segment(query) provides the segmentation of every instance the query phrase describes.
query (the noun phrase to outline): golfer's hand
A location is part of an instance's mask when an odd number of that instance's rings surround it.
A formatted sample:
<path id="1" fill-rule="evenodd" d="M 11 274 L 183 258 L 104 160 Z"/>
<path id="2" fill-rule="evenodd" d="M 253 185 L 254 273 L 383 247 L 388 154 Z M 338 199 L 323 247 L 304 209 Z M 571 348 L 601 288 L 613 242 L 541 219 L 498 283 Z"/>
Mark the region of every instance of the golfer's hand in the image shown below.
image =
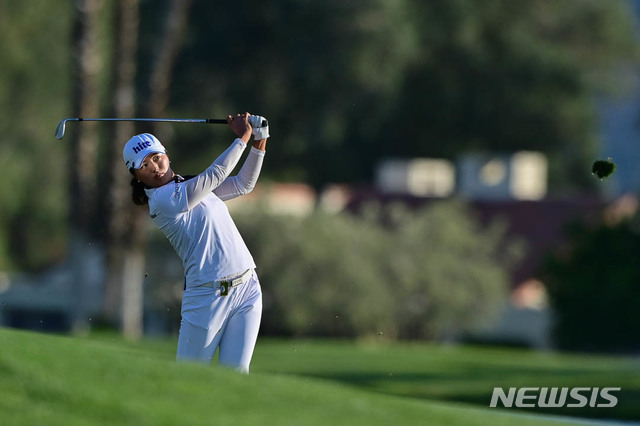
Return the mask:
<path id="1" fill-rule="evenodd" d="M 269 128 L 268 124 L 263 126 L 263 123 L 269 123 L 264 117 L 254 115 L 250 117 L 249 121 L 252 126 L 252 133 L 255 141 L 261 140 L 265 140 L 269 138 Z"/>
<path id="2" fill-rule="evenodd" d="M 247 143 L 248 143 L 252 135 L 252 128 L 248 120 L 250 114 L 247 112 L 243 114 L 236 114 L 235 116 L 227 115 L 227 121 L 228 125 L 235 134 L 238 137 L 242 139 Z"/>

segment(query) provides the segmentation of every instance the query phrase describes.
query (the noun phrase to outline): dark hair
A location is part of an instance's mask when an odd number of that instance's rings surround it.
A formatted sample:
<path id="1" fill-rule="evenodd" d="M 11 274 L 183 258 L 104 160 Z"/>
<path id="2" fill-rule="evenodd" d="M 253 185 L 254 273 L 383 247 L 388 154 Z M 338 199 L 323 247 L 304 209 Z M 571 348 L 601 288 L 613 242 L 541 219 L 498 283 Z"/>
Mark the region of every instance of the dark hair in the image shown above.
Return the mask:
<path id="1" fill-rule="evenodd" d="M 148 205 L 148 198 L 145 191 L 145 185 L 134 177 L 131 181 L 132 193 L 132 199 L 135 205 Z"/>

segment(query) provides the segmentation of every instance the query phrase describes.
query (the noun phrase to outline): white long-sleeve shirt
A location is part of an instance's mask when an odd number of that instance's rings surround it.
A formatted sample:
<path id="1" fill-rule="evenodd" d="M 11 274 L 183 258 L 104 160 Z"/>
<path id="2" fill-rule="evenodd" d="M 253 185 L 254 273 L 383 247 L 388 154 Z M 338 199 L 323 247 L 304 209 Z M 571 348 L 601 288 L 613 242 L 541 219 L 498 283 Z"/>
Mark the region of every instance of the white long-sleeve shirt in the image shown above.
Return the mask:
<path id="1" fill-rule="evenodd" d="M 160 187 L 145 190 L 148 197 L 150 214 L 154 222 L 168 239 L 183 262 L 187 287 L 196 286 L 232 275 L 241 273 L 250 268 L 256 268 L 255 263 L 229 213 L 224 201 L 246 194 L 252 190 L 259 176 L 265 152 L 252 148 L 238 174 L 232 177 L 229 176 L 239 160 L 246 146 L 242 139 L 236 139 L 204 172 L 186 181 L 177 180 Z"/>

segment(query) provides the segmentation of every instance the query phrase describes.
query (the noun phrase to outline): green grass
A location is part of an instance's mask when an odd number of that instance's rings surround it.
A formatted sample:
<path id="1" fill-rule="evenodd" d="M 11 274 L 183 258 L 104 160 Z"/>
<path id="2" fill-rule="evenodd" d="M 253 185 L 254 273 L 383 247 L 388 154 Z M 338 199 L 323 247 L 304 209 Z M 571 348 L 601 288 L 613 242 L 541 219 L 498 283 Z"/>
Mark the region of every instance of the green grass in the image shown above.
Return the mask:
<path id="1" fill-rule="evenodd" d="M 622 387 L 616 395 L 620 399 L 616 408 L 558 408 L 536 409 L 531 412 L 582 417 L 640 420 L 640 358 L 557 354 L 515 349 L 415 344 L 363 344 L 303 342 L 267 342 L 260 344 L 256 353 L 255 370 L 326 379 L 352 385 L 380 393 L 422 399 L 461 402 L 487 408 L 494 387 Z"/>
<path id="2" fill-rule="evenodd" d="M 0 329 L 0 423 L 8 425 L 313 425 L 412 425 L 419 424 L 442 425 L 548 425 L 562 422 L 519 415 L 517 411 L 489 409 L 490 390 L 495 386 L 574 386 L 577 382 L 593 387 L 605 382 L 610 386 L 622 386 L 632 400 L 621 394 L 620 405 L 638 406 L 638 361 L 605 358 L 543 355 L 521 351 L 475 348 L 452 348 L 424 345 L 358 344 L 338 342 L 260 340 L 255 354 L 251 375 L 243 375 L 217 367 L 174 362 L 175 340 L 147 340 L 138 343 L 126 342 L 116 336 L 106 335 L 76 338 Z M 636 408 L 625 408 L 622 412 L 638 418 Z M 572 414 L 582 416 L 588 413 L 578 412 Z M 607 418 L 614 411 L 606 411 Z"/>

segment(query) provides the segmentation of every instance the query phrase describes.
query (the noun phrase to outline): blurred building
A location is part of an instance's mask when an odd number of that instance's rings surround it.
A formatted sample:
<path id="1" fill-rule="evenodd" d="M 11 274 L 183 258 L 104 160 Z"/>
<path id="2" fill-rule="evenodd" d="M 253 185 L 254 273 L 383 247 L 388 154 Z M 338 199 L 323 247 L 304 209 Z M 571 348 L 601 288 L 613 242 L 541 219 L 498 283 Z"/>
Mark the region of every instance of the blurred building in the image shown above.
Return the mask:
<path id="1" fill-rule="evenodd" d="M 450 161 L 441 159 L 419 158 L 405 160 L 391 159 L 381 161 L 377 167 L 375 180 L 377 188 L 384 192 L 408 194 L 416 196 L 424 196 L 445 197 L 453 194 L 455 187 L 455 167 Z"/>
<path id="2" fill-rule="evenodd" d="M 459 178 L 458 193 L 470 199 L 501 200 L 515 199 L 520 200 L 541 200 L 547 195 L 547 159 L 543 154 L 536 152 L 523 152 L 504 155 L 496 155 L 471 153 L 462 156 L 459 162 Z"/>
<path id="3" fill-rule="evenodd" d="M 51 332 L 64 332 L 71 329 L 74 315 L 79 303 L 78 294 L 78 286 L 74 284 L 74 274 L 73 265 L 67 262 L 42 273 L 36 274 L 3 274 L 0 278 L 0 326 Z M 88 273 L 84 289 L 87 297 L 82 302 L 82 310 L 92 316 L 99 315 L 102 309 L 103 283 L 106 274 L 101 250 L 94 247 L 87 247 Z"/>
<path id="4" fill-rule="evenodd" d="M 384 193 L 393 194 L 405 194 L 421 197 L 447 197 L 456 194 L 472 199 L 495 200 L 539 200 L 545 198 L 547 191 L 547 157 L 540 153 L 523 151 L 507 154 L 469 153 L 464 155 L 454 164 L 448 160 L 427 158 L 399 159 L 387 159 L 380 162 L 376 170 L 375 183 L 377 189 Z"/>

